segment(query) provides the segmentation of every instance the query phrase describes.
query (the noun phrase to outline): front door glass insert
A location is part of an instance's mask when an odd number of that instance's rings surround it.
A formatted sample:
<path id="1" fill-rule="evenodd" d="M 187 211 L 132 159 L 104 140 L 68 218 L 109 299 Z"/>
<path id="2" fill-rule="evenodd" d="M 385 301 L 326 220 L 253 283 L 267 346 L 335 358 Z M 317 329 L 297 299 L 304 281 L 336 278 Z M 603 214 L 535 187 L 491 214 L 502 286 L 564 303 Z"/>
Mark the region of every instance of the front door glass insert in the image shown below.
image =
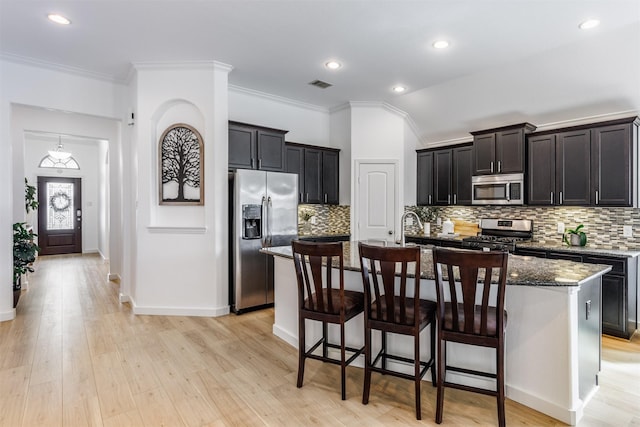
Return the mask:
<path id="1" fill-rule="evenodd" d="M 74 187 L 73 183 L 61 183 L 49 182 L 47 185 L 47 230 L 68 230 L 74 228 L 74 214 L 75 210 L 74 203 Z"/>

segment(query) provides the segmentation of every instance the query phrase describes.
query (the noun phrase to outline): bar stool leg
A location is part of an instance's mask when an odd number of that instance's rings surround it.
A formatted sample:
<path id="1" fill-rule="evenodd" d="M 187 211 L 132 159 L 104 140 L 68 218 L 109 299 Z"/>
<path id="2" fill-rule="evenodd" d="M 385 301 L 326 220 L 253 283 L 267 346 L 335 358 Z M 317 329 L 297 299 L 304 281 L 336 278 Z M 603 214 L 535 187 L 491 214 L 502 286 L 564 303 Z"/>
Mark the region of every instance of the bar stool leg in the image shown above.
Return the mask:
<path id="1" fill-rule="evenodd" d="M 346 347 L 345 338 L 345 327 L 344 323 L 340 323 L 341 347 L 341 390 L 342 400 L 346 400 L 346 366 L 345 357 L 346 359 L 345 350 L 345 345 Z"/>
<path id="2" fill-rule="evenodd" d="M 441 424 L 443 416 L 444 390 L 445 367 L 446 363 L 446 342 L 438 338 L 437 348 L 438 346 L 438 356 L 437 393 L 436 418 L 435 420 L 437 424 Z"/>
<path id="3" fill-rule="evenodd" d="M 432 386 L 435 387 L 437 386 L 436 379 L 436 371 L 437 367 L 436 362 L 436 336 L 437 332 L 436 329 L 436 325 L 435 314 L 434 317 L 431 321 L 430 336 L 430 352 L 432 363 L 431 368 L 430 366 L 432 381 Z"/>
<path id="4" fill-rule="evenodd" d="M 420 354 L 419 333 L 414 336 L 414 372 L 415 394 L 415 400 L 416 416 L 417 420 L 421 420 L 421 395 L 420 360 Z"/>
<path id="5" fill-rule="evenodd" d="M 365 326 L 365 350 L 364 348 L 365 358 L 364 383 L 362 404 L 368 404 L 369 396 L 370 392 L 371 374 L 371 368 L 370 370 L 371 362 L 371 329 Z M 366 318 L 365 323 L 366 325 Z"/>
<path id="6" fill-rule="evenodd" d="M 497 354 L 497 393 L 498 391 L 497 399 L 498 419 L 500 427 L 505 427 L 506 423 L 505 416 L 505 409 L 504 405 L 505 401 L 504 386 L 504 348 L 501 342 L 496 350 Z"/>
<path id="7" fill-rule="evenodd" d="M 300 317 L 299 322 L 299 361 L 297 383 L 297 387 L 300 388 L 302 387 L 303 381 L 305 362 L 306 345 L 305 342 L 305 319 Z"/>

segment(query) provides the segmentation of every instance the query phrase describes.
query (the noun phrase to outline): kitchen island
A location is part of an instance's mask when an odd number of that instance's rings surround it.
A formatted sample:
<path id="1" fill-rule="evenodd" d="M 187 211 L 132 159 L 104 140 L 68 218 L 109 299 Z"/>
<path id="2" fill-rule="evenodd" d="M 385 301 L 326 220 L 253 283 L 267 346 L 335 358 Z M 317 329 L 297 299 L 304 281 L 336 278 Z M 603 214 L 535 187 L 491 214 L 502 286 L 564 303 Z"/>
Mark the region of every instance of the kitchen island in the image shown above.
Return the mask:
<path id="1" fill-rule="evenodd" d="M 572 425 L 576 424 L 582 416 L 584 407 L 598 388 L 597 377 L 600 370 L 600 305 L 601 277 L 612 268 L 602 265 L 510 255 L 505 306 L 507 311 L 505 385 L 508 398 Z M 297 314 L 297 287 L 292 258 L 291 247 L 264 248 L 263 252 L 274 256 L 275 312 L 273 333 L 295 347 L 298 347 Z M 448 359 L 453 364 L 479 370 L 494 371 L 495 352 L 490 349 L 463 346 L 450 343 L 448 347 Z M 356 242 L 344 243 L 345 285 L 347 289 L 362 290 L 362 283 Z M 421 298 L 436 300 L 431 247 L 423 246 L 421 250 Z M 364 321 L 361 316 L 347 323 L 347 345 L 357 347 L 363 345 Z M 495 388 L 494 380 L 472 378 L 463 374 L 450 373 L 448 378 L 454 381 L 487 388 Z M 387 344 L 399 354 L 412 355 L 412 340 L 405 337 L 391 336 Z M 321 327 L 315 322 L 307 325 L 308 342 L 321 335 Z M 421 353 L 425 358 L 429 353 L 427 327 L 421 340 Z M 375 350 L 379 345 L 379 338 L 374 334 L 372 344 Z M 330 328 L 330 335 L 335 340 L 338 332 Z"/>

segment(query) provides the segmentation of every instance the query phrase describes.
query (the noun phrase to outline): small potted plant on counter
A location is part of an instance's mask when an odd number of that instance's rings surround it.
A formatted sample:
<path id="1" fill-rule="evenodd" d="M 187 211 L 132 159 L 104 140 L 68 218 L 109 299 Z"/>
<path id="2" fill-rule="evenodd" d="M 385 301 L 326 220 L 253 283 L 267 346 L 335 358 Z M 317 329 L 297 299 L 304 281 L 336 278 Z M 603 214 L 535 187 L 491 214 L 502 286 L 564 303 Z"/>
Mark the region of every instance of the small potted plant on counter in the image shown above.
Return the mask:
<path id="1" fill-rule="evenodd" d="M 14 309 L 19 299 L 21 291 L 21 283 L 23 274 L 34 271 L 32 265 L 36 258 L 36 254 L 40 249 L 34 241 L 35 235 L 31 229 L 26 227 L 26 222 L 13 223 L 13 281 Z"/>
<path id="2" fill-rule="evenodd" d="M 433 206 L 416 206 L 415 212 L 418 216 L 423 224 L 423 233 L 425 236 L 429 236 L 431 232 L 430 229 L 430 223 L 437 220 L 439 209 L 439 207 Z"/>
<path id="3" fill-rule="evenodd" d="M 304 208 L 299 209 L 299 217 L 301 221 L 301 234 L 308 235 L 306 234 L 311 234 L 311 224 L 310 220 L 316 215 L 312 210 Z"/>
<path id="4" fill-rule="evenodd" d="M 566 230 L 566 232 L 563 236 L 563 240 L 567 245 L 572 246 L 585 246 L 587 242 L 587 235 L 581 230 L 585 225 L 581 224 L 574 229 L 570 229 Z"/>

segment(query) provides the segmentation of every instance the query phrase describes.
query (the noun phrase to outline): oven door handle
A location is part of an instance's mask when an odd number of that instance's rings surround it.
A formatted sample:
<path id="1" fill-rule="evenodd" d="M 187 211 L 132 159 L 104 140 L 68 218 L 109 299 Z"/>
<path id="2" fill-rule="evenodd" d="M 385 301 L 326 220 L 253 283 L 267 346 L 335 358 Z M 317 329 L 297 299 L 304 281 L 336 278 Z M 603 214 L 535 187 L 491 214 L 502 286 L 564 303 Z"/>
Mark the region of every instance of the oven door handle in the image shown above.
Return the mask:
<path id="1" fill-rule="evenodd" d="M 510 184 L 508 181 L 506 184 L 506 199 L 509 203 L 510 199 L 511 201 L 510 196 Z"/>

